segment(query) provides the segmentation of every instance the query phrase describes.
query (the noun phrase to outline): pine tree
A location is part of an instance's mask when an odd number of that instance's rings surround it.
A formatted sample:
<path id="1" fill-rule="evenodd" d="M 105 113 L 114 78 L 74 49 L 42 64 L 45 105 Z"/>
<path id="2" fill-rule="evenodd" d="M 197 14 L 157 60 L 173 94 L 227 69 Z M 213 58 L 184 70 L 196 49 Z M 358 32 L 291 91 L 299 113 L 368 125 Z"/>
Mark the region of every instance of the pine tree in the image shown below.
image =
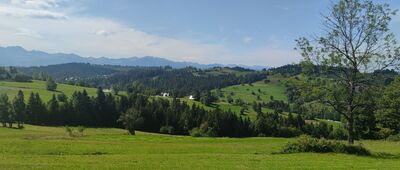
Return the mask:
<path id="1" fill-rule="evenodd" d="M 52 114 L 56 114 L 58 113 L 59 105 L 59 104 L 57 100 L 55 95 L 53 94 L 52 98 L 48 103 L 47 105 L 49 113 Z"/>
<path id="2" fill-rule="evenodd" d="M 12 126 L 12 122 L 15 116 L 15 121 L 17 122 L 18 128 L 23 128 L 23 126 L 26 114 L 26 106 L 24 102 L 24 95 L 22 91 L 20 90 L 19 90 L 17 95 L 13 100 L 12 106 L 12 110 L 14 114 L 14 115 L 10 115 L 9 119 L 11 128 Z"/>
<path id="3" fill-rule="evenodd" d="M 10 109 L 10 105 L 8 96 L 5 94 L 1 94 L 0 97 L 0 122 L 2 123 L 3 127 L 6 127 L 6 124 L 8 121 L 9 116 L 10 112 L 9 113 Z"/>
<path id="4" fill-rule="evenodd" d="M 31 93 L 31 95 L 30 95 L 26 109 L 27 117 L 27 122 L 34 124 L 41 124 L 45 123 L 47 119 L 46 115 L 46 107 L 44 103 L 42 101 L 39 94 L 37 93 Z"/>

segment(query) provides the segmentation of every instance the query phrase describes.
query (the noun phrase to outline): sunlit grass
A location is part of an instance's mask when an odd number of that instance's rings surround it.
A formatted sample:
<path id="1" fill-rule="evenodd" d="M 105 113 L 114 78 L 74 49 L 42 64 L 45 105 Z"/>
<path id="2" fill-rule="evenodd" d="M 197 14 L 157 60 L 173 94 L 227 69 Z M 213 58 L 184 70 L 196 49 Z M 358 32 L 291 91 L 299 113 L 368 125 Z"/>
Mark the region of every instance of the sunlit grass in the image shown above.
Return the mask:
<path id="1" fill-rule="evenodd" d="M 129 136 L 125 130 L 108 128 L 95 129 L 91 128 L 86 129 L 83 137 L 69 137 L 63 127 L 44 127 L 27 125 L 25 129 L 18 129 L 0 128 L 0 169 L 397 169 L 400 165 L 400 160 L 396 157 L 392 158 L 378 157 L 366 157 L 338 154 L 318 154 L 312 153 L 290 154 L 276 154 L 287 142 L 294 139 L 282 138 L 195 138 L 187 136 L 175 136 L 138 132 L 136 136 Z M 400 155 L 400 142 L 374 141 L 362 141 L 363 145 L 374 152 L 384 152 L 394 155 Z"/>

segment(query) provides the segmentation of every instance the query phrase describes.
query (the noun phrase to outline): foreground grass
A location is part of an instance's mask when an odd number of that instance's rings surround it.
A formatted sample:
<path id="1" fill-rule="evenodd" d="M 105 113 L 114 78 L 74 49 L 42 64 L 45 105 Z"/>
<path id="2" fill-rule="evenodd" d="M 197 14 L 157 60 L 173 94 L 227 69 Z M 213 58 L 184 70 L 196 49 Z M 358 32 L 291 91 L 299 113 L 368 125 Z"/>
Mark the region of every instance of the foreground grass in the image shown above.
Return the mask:
<path id="1" fill-rule="evenodd" d="M 363 141 L 364 145 L 374 152 L 385 152 L 396 156 L 388 157 L 366 157 L 338 154 L 317 154 L 313 153 L 295 154 L 272 154 L 277 152 L 291 139 L 277 138 L 246 138 L 242 139 L 220 138 L 198 138 L 141 133 L 136 136 L 127 135 L 124 130 L 114 129 L 86 129 L 84 137 L 74 138 L 68 137 L 63 128 L 28 126 L 24 130 L 0 128 L 0 169 L 395 169 L 400 167 L 400 159 L 395 155 L 400 155 L 400 143 L 379 141 Z"/>

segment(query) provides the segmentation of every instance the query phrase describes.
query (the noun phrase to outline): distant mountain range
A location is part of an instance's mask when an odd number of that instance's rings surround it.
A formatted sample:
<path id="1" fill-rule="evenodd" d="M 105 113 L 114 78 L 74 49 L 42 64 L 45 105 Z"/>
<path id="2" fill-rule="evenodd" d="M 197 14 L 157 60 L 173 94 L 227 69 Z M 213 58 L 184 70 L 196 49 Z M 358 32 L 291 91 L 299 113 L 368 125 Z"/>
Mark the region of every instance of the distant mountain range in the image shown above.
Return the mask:
<path id="1" fill-rule="evenodd" d="M 238 66 L 244 68 L 256 70 L 260 70 L 269 67 L 263 66 L 252 66 L 229 64 L 231 65 L 215 64 L 202 64 L 191 62 L 178 62 L 158 57 L 147 56 L 145 57 L 135 57 L 115 59 L 108 58 L 104 57 L 98 58 L 89 57 L 89 58 L 84 57 L 74 54 L 56 53 L 52 54 L 41 51 L 29 51 L 19 46 L 14 46 L 10 47 L 0 47 L 0 66 L 20 66 L 24 67 L 35 66 L 44 66 L 57 64 L 72 63 L 86 63 L 104 65 L 136 66 L 170 66 L 174 68 L 182 68 L 190 66 L 200 68 L 223 67 L 223 66 L 234 67 Z"/>

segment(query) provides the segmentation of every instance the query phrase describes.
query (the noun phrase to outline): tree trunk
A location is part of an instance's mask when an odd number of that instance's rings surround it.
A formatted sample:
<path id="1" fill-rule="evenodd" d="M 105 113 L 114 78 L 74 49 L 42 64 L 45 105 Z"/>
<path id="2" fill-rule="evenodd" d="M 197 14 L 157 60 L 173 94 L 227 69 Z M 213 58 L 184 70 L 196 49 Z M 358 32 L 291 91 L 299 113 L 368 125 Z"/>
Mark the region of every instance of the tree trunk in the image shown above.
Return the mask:
<path id="1" fill-rule="evenodd" d="M 9 128 L 12 128 L 12 123 L 9 123 Z"/>
<path id="2" fill-rule="evenodd" d="M 351 115 L 350 113 L 349 118 L 347 121 L 348 135 L 348 144 L 353 145 L 354 143 L 354 119 L 352 113 Z"/>
<path id="3" fill-rule="evenodd" d="M 21 129 L 23 128 L 23 123 L 22 122 L 18 122 L 18 128 Z"/>

